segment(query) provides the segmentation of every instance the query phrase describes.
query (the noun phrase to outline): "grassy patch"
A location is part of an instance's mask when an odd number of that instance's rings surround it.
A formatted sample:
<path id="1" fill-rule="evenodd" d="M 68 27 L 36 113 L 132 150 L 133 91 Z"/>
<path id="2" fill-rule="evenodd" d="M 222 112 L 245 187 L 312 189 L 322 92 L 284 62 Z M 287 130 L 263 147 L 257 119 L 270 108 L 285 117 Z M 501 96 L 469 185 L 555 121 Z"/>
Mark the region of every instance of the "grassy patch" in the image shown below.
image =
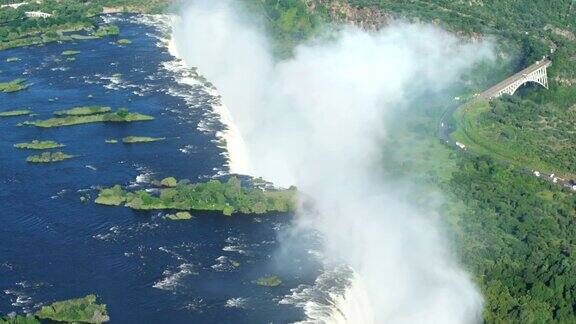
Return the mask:
<path id="1" fill-rule="evenodd" d="M 119 184 L 111 188 L 107 188 L 100 190 L 99 194 L 95 202 L 98 204 L 112 206 L 118 206 L 125 202 L 126 202 L 126 193 Z"/>
<path id="2" fill-rule="evenodd" d="M 154 117 L 137 113 L 132 113 L 126 112 L 122 114 L 120 110 L 117 112 L 111 112 L 102 114 L 88 115 L 75 115 L 59 118 L 53 118 L 46 120 L 39 120 L 25 123 L 37 127 L 46 128 L 68 126 L 101 122 L 108 122 L 121 123 L 143 121 L 150 121 L 154 119 Z"/>
<path id="3" fill-rule="evenodd" d="M 178 212 L 175 214 L 170 214 L 166 216 L 167 219 L 175 221 L 184 220 L 189 220 L 193 218 L 191 214 L 188 212 Z"/>
<path id="4" fill-rule="evenodd" d="M 66 50 L 61 53 L 62 56 L 73 56 L 81 53 L 80 51 L 70 50 Z"/>
<path id="5" fill-rule="evenodd" d="M 65 145 L 52 141 L 43 141 L 33 140 L 32 142 L 26 143 L 19 143 L 14 145 L 15 148 L 22 149 L 42 150 L 47 149 L 51 149 L 64 147 Z"/>
<path id="6" fill-rule="evenodd" d="M 0 112 L 0 117 L 11 117 L 28 115 L 32 113 L 33 112 L 27 109 L 22 109 L 20 110 L 13 110 L 4 112 Z"/>
<path id="7" fill-rule="evenodd" d="M 472 151 L 479 154 L 486 154 L 520 168 L 525 167 L 547 173 L 555 173 L 571 178 L 576 178 L 576 168 L 573 163 L 576 156 L 576 132 L 571 130 L 576 120 L 576 108 L 572 111 L 556 112 L 546 111 L 553 108 L 534 105 L 516 98 L 504 98 L 489 102 L 485 100 L 474 101 L 460 109 L 454 116 L 458 129 L 451 135 L 454 139 L 464 144 Z"/>
<path id="8" fill-rule="evenodd" d="M 107 313 L 107 309 L 106 305 L 96 303 L 96 295 L 89 295 L 83 298 L 82 298 L 56 302 L 50 305 L 42 307 L 35 315 L 42 320 L 50 320 L 60 322 L 66 322 L 70 323 L 74 322 L 85 323 L 99 323 L 108 322 L 110 319 Z"/>
<path id="9" fill-rule="evenodd" d="M 256 281 L 255 283 L 260 286 L 271 287 L 276 287 L 282 284 L 282 280 L 277 276 L 271 276 L 269 277 L 262 277 L 257 280 Z"/>
<path id="10" fill-rule="evenodd" d="M 97 29 L 93 34 L 93 36 L 100 37 L 110 36 L 114 36 L 119 35 L 119 29 L 117 26 L 111 25 L 109 26 L 102 26 Z"/>
<path id="11" fill-rule="evenodd" d="M 70 159 L 75 157 L 75 156 L 62 153 L 63 152 L 53 152 L 55 153 L 48 152 L 44 152 L 39 155 L 35 155 L 29 156 L 26 160 L 27 162 L 32 163 L 49 163 L 58 162 Z"/>
<path id="12" fill-rule="evenodd" d="M 108 113 L 112 111 L 113 110 L 109 107 L 99 106 L 87 106 L 83 107 L 76 107 L 71 109 L 58 111 L 57 111 L 53 113 L 57 116 L 82 116 L 99 114 Z"/>
<path id="13" fill-rule="evenodd" d="M 162 180 L 161 180 L 160 184 L 165 187 L 176 187 L 177 185 L 177 179 L 173 177 L 168 177 Z"/>
<path id="14" fill-rule="evenodd" d="M 271 190 L 265 191 L 258 188 L 248 188 L 242 187 L 239 180 L 233 177 L 226 182 L 215 180 L 204 183 L 191 184 L 185 183 L 180 183 L 174 188 L 162 188 L 157 190 L 157 194 L 152 194 L 145 190 L 130 192 L 122 189 L 119 185 L 101 190 L 95 202 L 99 204 L 118 206 L 123 204 L 127 207 L 137 210 L 175 210 L 186 211 L 193 210 L 220 211 L 225 215 L 229 216 L 234 213 L 255 214 L 263 214 L 269 212 L 286 212 L 293 211 L 296 205 L 297 193 L 295 188 L 284 190 Z"/>
<path id="15" fill-rule="evenodd" d="M 24 83 L 25 79 L 20 79 L 20 78 L 9 82 L 1 83 L 0 84 L 0 92 L 8 93 L 20 91 L 25 89 L 29 86 L 25 84 Z"/>
<path id="16" fill-rule="evenodd" d="M 128 144 L 147 143 L 151 142 L 162 141 L 166 139 L 164 138 L 142 137 L 143 136 L 141 136 L 127 136 L 129 137 L 124 137 L 122 140 L 123 143 Z"/>
<path id="17" fill-rule="evenodd" d="M 117 42 L 118 45 L 128 45 L 132 43 L 132 41 L 128 39 L 119 39 Z"/>

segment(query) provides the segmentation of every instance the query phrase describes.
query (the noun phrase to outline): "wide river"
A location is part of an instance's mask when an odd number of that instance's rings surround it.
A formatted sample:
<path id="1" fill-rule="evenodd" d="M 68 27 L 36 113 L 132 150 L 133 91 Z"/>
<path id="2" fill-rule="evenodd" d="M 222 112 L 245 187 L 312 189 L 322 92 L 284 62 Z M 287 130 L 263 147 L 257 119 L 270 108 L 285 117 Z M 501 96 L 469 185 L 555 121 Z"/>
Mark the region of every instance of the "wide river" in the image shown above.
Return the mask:
<path id="1" fill-rule="evenodd" d="M 194 213 L 195 219 L 181 222 L 166 221 L 159 212 L 135 212 L 127 208 L 100 206 L 92 203 L 97 193 L 96 187 L 118 184 L 145 189 L 151 180 L 172 176 L 193 181 L 202 181 L 227 172 L 225 152 L 218 140 L 217 132 L 223 128 L 212 107 L 218 100 L 201 87 L 181 84 L 178 80 L 189 72 L 177 67 L 161 39 L 167 37 L 165 28 L 159 28 L 143 16 L 110 16 L 121 29 L 121 37 L 133 41 L 129 46 L 117 46 L 112 38 L 62 43 L 0 51 L 0 83 L 22 77 L 32 85 L 26 90 L 9 94 L 0 94 L 0 112 L 25 107 L 39 115 L 0 119 L 0 260 L 0 314 L 32 312 L 42 305 L 55 301 L 97 294 L 100 301 L 107 304 L 112 323 L 284 323 L 304 319 L 303 309 L 284 297 L 306 290 L 319 275 L 319 262 L 316 256 L 314 236 L 304 235 L 301 246 L 281 245 L 282 237 L 292 235 L 292 215 L 268 215 L 260 217 L 241 215 L 227 217 L 214 213 Z M 26 120 L 51 118 L 54 111 L 87 105 L 99 105 L 127 109 L 156 117 L 155 121 L 124 124 L 95 124 L 45 129 L 15 125 Z M 66 145 L 62 150 L 79 157 L 59 163 L 36 165 L 26 163 L 26 157 L 37 152 L 14 149 L 13 144 L 35 140 L 56 140 Z M 166 137 L 165 141 L 138 145 L 106 144 L 105 139 L 131 136 Z M 257 278 L 270 275 L 280 275 L 284 284 L 275 288 L 260 287 L 254 283 Z M 75 61 L 68 61 L 60 54 L 67 49 L 80 51 Z M 82 203 L 80 197 L 87 194 L 91 196 L 90 202 Z M 19 57 L 20 61 L 7 63 L 8 57 Z"/>

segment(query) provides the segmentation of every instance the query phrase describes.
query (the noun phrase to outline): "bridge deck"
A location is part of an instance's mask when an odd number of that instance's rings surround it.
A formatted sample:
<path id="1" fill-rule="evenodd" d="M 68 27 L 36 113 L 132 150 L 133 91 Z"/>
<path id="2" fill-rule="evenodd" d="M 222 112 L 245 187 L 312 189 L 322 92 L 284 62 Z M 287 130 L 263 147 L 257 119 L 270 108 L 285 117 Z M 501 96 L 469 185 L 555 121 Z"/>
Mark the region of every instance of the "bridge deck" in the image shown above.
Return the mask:
<path id="1" fill-rule="evenodd" d="M 504 80 L 485 91 L 481 95 L 482 97 L 489 98 L 500 91 L 504 89 L 516 81 L 533 72 L 545 66 L 549 66 L 552 62 L 546 58 L 534 64 L 519 72 Z"/>

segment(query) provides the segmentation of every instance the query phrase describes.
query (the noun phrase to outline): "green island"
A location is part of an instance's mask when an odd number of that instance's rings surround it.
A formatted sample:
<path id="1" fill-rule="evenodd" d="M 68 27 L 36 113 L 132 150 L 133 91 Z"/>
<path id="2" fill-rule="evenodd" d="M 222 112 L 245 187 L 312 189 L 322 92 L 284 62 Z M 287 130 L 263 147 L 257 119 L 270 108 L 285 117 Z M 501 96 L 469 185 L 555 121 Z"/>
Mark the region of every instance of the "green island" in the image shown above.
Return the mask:
<path id="1" fill-rule="evenodd" d="M 260 286 L 269 287 L 276 287 L 281 285 L 282 284 L 282 280 L 277 276 L 271 276 L 269 277 L 262 277 L 256 280 L 255 283 Z"/>
<path id="2" fill-rule="evenodd" d="M 81 53 L 80 51 L 70 50 L 66 50 L 61 53 L 62 56 L 73 56 Z"/>
<path id="3" fill-rule="evenodd" d="M 86 106 L 82 107 L 76 107 L 71 109 L 58 111 L 54 112 L 54 115 L 59 116 L 82 116 L 99 114 L 108 113 L 112 111 L 113 110 L 109 107 L 99 106 Z"/>
<path id="4" fill-rule="evenodd" d="M 65 145 L 49 140 L 50 141 L 45 141 L 33 140 L 32 142 L 26 143 L 19 143 L 14 145 L 15 148 L 22 149 L 42 150 L 49 149 L 60 148 L 65 146 Z"/>
<path id="5" fill-rule="evenodd" d="M 32 113 L 32 111 L 27 109 L 22 109 L 18 110 L 14 110 L 2 112 L 0 112 L 0 117 L 12 117 L 28 115 Z"/>
<path id="6" fill-rule="evenodd" d="M 170 214 L 166 215 L 166 219 L 168 219 L 174 221 L 186 220 L 190 220 L 193 218 L 191 214 L 188 212 L 178 212 L 174 214 Z"/>
<path id="7" fill-rule="evenodd" d="M 58 162 L 74 158 L 76 156 L 72 155 L 69 155 L 59 151 L 57 152 L 44 152 L 39 155 L 34 155 L 27 157 L 26 161 L 30 163 L 49 163 Z"/>
<path id="8" fill-rule="evenodd" d="M 45 120 L 30 121 L 25 123 L 27 125 L 32 125 L 37 127 L 46 128 L 68 126 L 92 123 L 103 122 L 122 123 L 142 121 L 149 121 L 154 120 L 154 117 L 137 113 L 130 112 L 126 109 L 122 108 L 115 112 L 111 112 L 98 114 L 84 115 L 69 115 L 66 117 L 53 118 Z"/>
<path id="9" fill-rule="evenodd" d="M 165 138 L 144 137 L 142 136 L 130 136 L 122 138 L 122 142 L 125 144 L 130 144 L 147 143 L 161 141 L 165 140 Z"/>
<path id="10" fill-rule="evenodd" d="M 25 79 L 19 79 L 21 78 L 8 82 L 0 83 L 0 92 L 9 93 L 20 91 L 26 89 L 30 85 L 24 84 Z"/>
<path id="11" fill-rule="evenodd" d="M 83 323 L 96 324 L 108 322 L 110 319 L 107 313 L 107 306 L 103 304 L 96 304 L 97 298 L 95 295 L 88 295 L 88 296 L 81 298 L 55 302 L 51 305 L 45 306 L 35 313 L 36 317 L 42 320 L 47 320 L 70 323 Z"/>
<path id="12" fill-rule="evenodd" d="M 128 39 L 119 39 L 116 43 L 119 45 L 128 45 L 132 43 L 132 41 Z"/>
<path id="13" fill-rule="evenodd" d="M 284 190 L 264 190 L 257 188 L 248 188 L 242 187 L 239 178 L 233 177 L 226 181 L 212 180 L 208 182 L 192 184 L 182 181 L 172 188 L 159 188 L 157 196 L 144 190 L 140 190 L 133 192 L 126 191 L 119 185 L 108 188 L 101 189 L 95 202 L 102 205 L 117 206 L 123 205 L 136 210 L 173 210 L 188 211 L 192 210 L 207 211 L 219 211 L 228 216 L 236 213 L 249 214 L 262 214 L 270 212 L 289 212 L 295 210 L 297 197 L 297 192 L 295 188 Z"/>

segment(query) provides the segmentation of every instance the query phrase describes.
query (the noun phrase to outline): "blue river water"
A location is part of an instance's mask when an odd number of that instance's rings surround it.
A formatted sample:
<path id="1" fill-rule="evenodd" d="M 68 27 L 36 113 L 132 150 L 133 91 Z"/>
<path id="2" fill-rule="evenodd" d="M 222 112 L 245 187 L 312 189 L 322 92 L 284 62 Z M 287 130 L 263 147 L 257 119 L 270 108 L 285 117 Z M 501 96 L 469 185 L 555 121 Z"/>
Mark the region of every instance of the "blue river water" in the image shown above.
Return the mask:
<path id="1" fill-rule="evenodd" d="M 319 274 L 319 262 L 309 250 L 315 243 L 313 238 L 307 236 L 298 241 L 311 241 L 300 246 L 281 245 L 282 237 L 292 235 L 292 216 L 284 214 L 257 217 L 242 215 L 227 217 L 214 213 L 195 213 L 192 221 L 174 222 L 165 220 L 160 212 L 135 212 L 127 208 L 98 206 L 92 202 L 97 193 L 96 186 L 121 185 L 145 189 L 148 181 L 169 176 L 201 181 L 227 171 L 225 152 L 218 143 L 217 132 L 224 127 L 211 110 L 215 99 L 200 87 L 179 84 L 177 73 L 165 67 L 174 59 L 160 43 L 162 31 L 150 24 L 142 23 L 137 16 L 122 16 L 117 18 L 122 38 L 130 39 L 132 44 L 125 46 L 116 45 L 113 38 L 61 43 L 0 51 L 0 83 L 22 77 L 31 85 L 28 90 L 0 95 L 0 111 L 27 107 L 39 116 L 0 118 L 0 200 L 2 207 L 0 218 L 0 314 L 32 312 L 44 304 L 94 293 L 108 308 L 112 323 L 283 323 L 301 320 L 304 316 L 301 307 L 280 301 L 301 284 L 312 284 Z M 155 121 L 124 124 L 94 124 L 45 129 L 15 125 L 26 120 L 50 118 L 54 111 L 88 105 L 102 105 L 117 109 L 122 107 L 155 117 Z M 67 146 L 60 150 L 78 157 L 67 161 L 43 165 L 27 164 L 26 157 L 37 152 L 14 149 L 13 144 L 34 139 L 57 141 Z M 106 144 L 105 139 L 131 136 L 166 137 L 165 141 L 138 145 Z M 284 283 L 274 289 L 253 284 L 257 278 L 270 275 L 279 275 Z M 66 50 L 80 50 L 75 61 L 66 61 L 60 53 Z M 92 199 L 83 204 L 79 198 L 87 193 Z M 20 61 L 7 63 L 8 57 L 19 57 Z M 233 267 L 233 261 L 240 262 L 240 267 Z"/>

